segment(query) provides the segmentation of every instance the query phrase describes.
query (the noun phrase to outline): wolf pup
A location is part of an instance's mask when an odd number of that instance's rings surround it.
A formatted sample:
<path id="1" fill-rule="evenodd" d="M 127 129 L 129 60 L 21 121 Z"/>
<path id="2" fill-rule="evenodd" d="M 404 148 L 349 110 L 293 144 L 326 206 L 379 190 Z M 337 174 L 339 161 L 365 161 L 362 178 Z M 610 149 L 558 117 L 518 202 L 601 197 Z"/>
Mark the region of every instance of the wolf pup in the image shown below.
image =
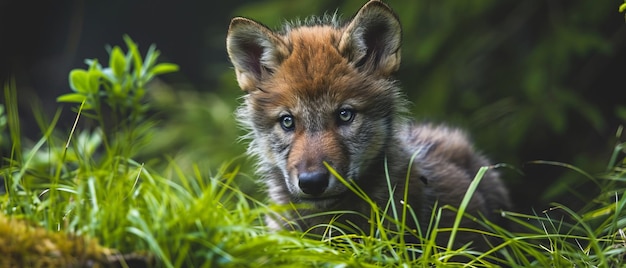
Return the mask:
<path id="1" fill-rule="evenodd" d="M 242 17 L 232 18 L 226 39 L 227 51 L 234 68 L 239 86 L 245 93 L 242 106 L 236 111 L 239 120 L 250 132 L 248 153 L 258 158 L 258 172 L 266 183 L 270 199 L 277 204 L 293 204 L 294 209 L 277 217 L 267 217 L 267 224 L 274 229 L 297 228 L 314 234 L 325 234 L 329 223 L 369 233 L 372 206 L 342 183 L 326 165 L 348 181 L 356 185 L 381 208 L 386 208 L 392 199 L 400 209 L 404 204 L 414 211 L 420 223 L 427 225 L 433 209 L 444 205 L 459 206 L 470 183 L 479 169 L 490 164 L 485 157 L 477 153 L 462 131 L 442 125 L 416 124 L 405 118 L 407 103 L 392 75 L 400 65 L 401 27 L 398 17 L 384 2 L 373 0 L 366 3 L 349 22 L 341 23 L 336 16 L 312 17 L 300 22 L 287 23 L 281 31 L 274 31 L 258 22 Z M 499 210 L 509 208 L 508 193 L 495 171 L 491 170 L 485 174 L 466 211 L 497 223 L 501 218 Z M 450 227 L 454 220 L 455 212 L 444 209 L 439 227 Z M 460 243 L 470 242 L 475 238 L 469 233 L 461 236 Z M 464 227 L 479 228 L 477 223 L 467 220 L 462 223 Z M 420 228 L 413 220 L 407 220 L 408 228 Z M 439 241 L 445 241 L 445 235 L 440 235 Z"/>

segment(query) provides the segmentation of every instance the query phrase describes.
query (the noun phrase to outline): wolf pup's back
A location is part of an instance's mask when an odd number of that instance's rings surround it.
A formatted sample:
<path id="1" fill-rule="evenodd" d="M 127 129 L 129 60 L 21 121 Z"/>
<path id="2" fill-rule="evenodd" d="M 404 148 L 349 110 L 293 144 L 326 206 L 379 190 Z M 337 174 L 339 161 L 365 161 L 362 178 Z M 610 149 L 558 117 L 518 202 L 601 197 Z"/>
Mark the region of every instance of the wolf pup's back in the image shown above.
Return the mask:
<path id="1" fill-rule="evenodd" d="M 327 229 L 323 226 L 333 221 L 336 225 L 369 232 L 371 206 L 331 173 L 325 163 L 344 178 L 354 183 L 382 209 L 388 205 L 391 189 L 397 208 L 407 204 L 418 216 L 420 223 L 427 224 L 434 206 L 450 205 L 458 207 L 469 185 L 480 167 L 489 165 L 488 161 L 475 150 L 462 131 L 451 127 L 414 123 L 407 119 L 406 101 L 392 76 L 400 64 L 401 27 L 398 18 L 388 6 L 380 1 L 372 0 L 365 4 L 352 19 L 344 23 L 335 16 L 314 17 L 284 25 L 282 30 L 274 31 L 256 21 L 239 17 L 232 19 L 227 38 L 227 48 L 240 87 L 246 94 L 242 105 L 236 112 L 239 120 L 249 131 L 247 137 L 250 141 L 248 152 L 258 159 L 258 173 L 266 183 L 269 196 L 276 204 L 295 204 L 295 209 L 278 217 L 267 217 L 267 223 L 274 228 L 296 228 L 321 235 Z M 500 218 L 498 210 L 509 208 L 508 193 L 494 170 L 486 172 L 466 211 L 475 215 L 482 214 L 495 223 Z M 455 213 L 445 209 L 440 227 L 451 226 Z M 472 241 L 475 237 L 471 234 L 461 235 L 460 243 Z M 480 228 L 475 222 L 463 221 L 465 227 Z M 343 214 L 321 213 L 330 211 L 352 211 Z M 410 228 L 420 227 L 416 223 L 408 222 Z M 405 188 L 409 197 L 404 199 Z"/>

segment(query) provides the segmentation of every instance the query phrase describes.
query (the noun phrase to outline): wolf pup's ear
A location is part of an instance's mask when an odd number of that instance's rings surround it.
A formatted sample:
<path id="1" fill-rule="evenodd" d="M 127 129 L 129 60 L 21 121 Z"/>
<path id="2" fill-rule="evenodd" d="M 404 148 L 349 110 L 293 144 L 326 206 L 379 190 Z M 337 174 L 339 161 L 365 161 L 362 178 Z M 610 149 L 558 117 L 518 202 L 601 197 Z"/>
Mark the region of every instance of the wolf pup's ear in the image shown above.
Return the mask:
<path id="1" fill-rule="evenodd" d="M 385 3 L 377 0 L 371 0 L 362 7 L 348 24 L 345 29 L 339 44 L 339 51 L 351 62 L 358 68 L 364 71 L 385 76 L 389 75 L 397 70 L 400 64 L 401 26 L 398 17 Z"/>
<path id="2" fill-rule="evenodd" d="M 256 84 L 265 76 L 272 73 L 280 64 L 289 52 L 287 47 L 279 37 L 267 27 L 259 23 L 249 19 L 240 17 L 232 18 L 229 28 L 226 41 L 227 51 L 230 59 L 235 69 L 238 83 L 241 89 L 248 92 L 256 88 Z"/>

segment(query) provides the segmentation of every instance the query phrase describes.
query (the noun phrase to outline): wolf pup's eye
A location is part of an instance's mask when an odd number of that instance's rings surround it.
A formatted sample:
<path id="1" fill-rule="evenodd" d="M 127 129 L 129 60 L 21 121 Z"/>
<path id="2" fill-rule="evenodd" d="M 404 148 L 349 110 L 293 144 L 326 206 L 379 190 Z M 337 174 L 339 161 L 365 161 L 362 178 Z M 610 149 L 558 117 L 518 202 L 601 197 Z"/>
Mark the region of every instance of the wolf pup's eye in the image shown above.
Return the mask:
<path id="1" fill-rule="evenodd" d="M 355 116 L 355 112 L 353 110 L 349 109 L 341 109 L 338 114 L 338 118 L 341 124 L 342 123 L 349 123 L 353 120 Z"/>
<path id="2" fill-rule="evenodd" d="M 290 131 L 294 129 L 295 127 L 295 123 L 293 117 L 290 115 L 282 115 L 280 119 L 280 124 L 282 128 L 286 131 Z"/>

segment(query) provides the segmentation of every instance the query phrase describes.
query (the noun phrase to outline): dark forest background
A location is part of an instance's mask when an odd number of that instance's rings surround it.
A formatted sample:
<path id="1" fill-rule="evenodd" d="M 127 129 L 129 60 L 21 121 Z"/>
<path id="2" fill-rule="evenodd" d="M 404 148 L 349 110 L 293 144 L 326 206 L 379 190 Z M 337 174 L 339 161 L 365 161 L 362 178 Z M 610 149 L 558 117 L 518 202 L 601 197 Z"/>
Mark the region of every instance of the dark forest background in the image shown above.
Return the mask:
<path id="1" fill-rule="evenodd" d="M 388 4 L 397 12 L 403 25 L 402 67 L 396 75 L 411 101 L 413 114 L 419 119 L 453 124 L 468 129 L 479 148 L 496 163 L 506 163 L 519 170 L 501 169 L 518 210 L 545 209 L 554 201 L 579 206 L 589 201 L 597 189 L 582 174 L 561 166 L 533 163 L 537 160 L 555 161 L 571 164 L 594 175 L 604 172 L 617 140 L 616 132 L 626 119 L 626 91 L 623 83 L 626 70 L 626 27 L 623 14 L 617 12 L 622 0 L 602 1 L 577 0 L 521 1 L 482 0 L 462 1 L 388 0 Z M 232 16 L 248 16 L 276 29 L 284 21 L 337 10 L 348 20 L 366 0 L 168 1 L 68 1 L 32 1 L 0 0 L 0 82 L 5 83 L 14 76 L 18 89 L 22 133 L 31 140 L 38 140 L 42 133 L 36 121 L 37 114 L 52 114 L 62 106 L 63 116 L 58 128 L 61 134 L 69 132 L 75 114 L 64 104 L 56 103 L 56 97 L 69 91 L 68 74 L 71 69 L 87 67 L 83 60 L 87 58 L 108 59 L 107 46 L 124 45 L 122 35 L 127 34 L 138 43 L 144 53 L 153 42 L 162 53 L 161 60 L 178 64 L 182 70 L 153 83 L 148 99 L 153 105 L 154 118 L 160 121 L 153 134 L 154 140 L 137 158 L 150 159 L 166 155 L 171 156 L 185 168 L 195 163 L 208 173 L 231 161 L 244 167 L 243 176 L 252 178 L 249 160 L 242 156 L 246 146 L 237 140 L 241 133 L 234 121 L 233 112 L 241 95 L 225 51 L 225 35 Z M 0 142 L 0 154 L 9 152 L 10 144 Z M 252 182 L 243 179 L 243 188 L 257 189 Z"/>

